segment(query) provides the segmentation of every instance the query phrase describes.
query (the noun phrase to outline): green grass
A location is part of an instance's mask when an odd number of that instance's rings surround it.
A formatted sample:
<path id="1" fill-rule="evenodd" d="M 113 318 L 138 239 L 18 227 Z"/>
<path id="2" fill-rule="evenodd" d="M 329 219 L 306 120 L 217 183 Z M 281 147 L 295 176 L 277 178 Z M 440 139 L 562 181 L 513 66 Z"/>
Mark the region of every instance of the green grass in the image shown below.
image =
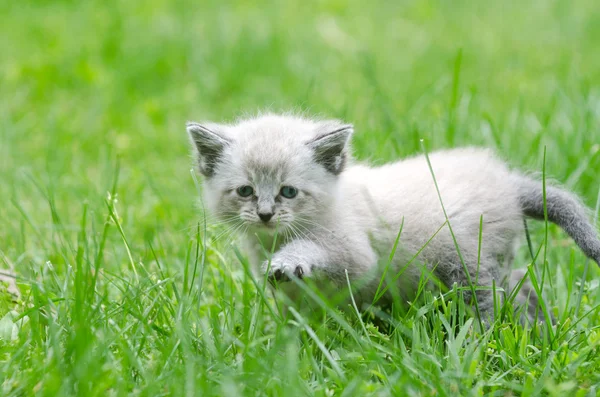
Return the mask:
<path id="1" fill-rule="evenodd" d="M 0 287 L 0 390 L 1 396 L 54 395 L 286 395 L 348 396 L 361 395 L 565 395 L 594 396 L 600 393 L 600 273 L 556 226 L 548 229 L 547 264 L 537 261 L 538 287 L 546 292 L 545 307 L 561 321 L 559 327 L 523 327 L 506 315 L 484 335 L 476 330 L 462 300 L 425 293 L 421 303 L 385 319 L 328 309 L 317 319 L 297 314 L 284 325 L 268 292 L 256 288 L 239 255 L 222 239 L 214 241 L 218 230 L 202 225 L 184 125 L 186 120 L 224 120 L 265 108 L 306 110 L 356 123 L 355 150 L 358 159 L 379 163 L 421 152 L 421 138 L 428 150 L 465 145 L 492 146 L 513 165 L 539 172 L 544 172 L 580 194 L 591 208 L 599 200 L 600 158 L 600 8 L 596 0 L 505 2 L 428 1 L 398 2 L 372 1 L 269 2 L 99 1 L 7 1 L 0 3 L 0 270 L 17 276 L 18 297 Z M 535 252 L 545 241 L 545 225 L 530 223 Z M 514 265 L 525 267 L 532 261 L 524 244 Z"/>

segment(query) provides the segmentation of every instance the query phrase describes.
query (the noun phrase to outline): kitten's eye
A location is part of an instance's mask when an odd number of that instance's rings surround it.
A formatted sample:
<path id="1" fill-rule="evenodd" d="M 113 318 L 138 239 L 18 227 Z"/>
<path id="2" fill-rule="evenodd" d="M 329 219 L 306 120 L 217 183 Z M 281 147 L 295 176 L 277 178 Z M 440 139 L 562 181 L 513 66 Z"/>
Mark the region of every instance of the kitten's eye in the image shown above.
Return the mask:
<path id="1" fill-rule="evenodd" d="M 252 187 L 247 185 L 237 188 L 236 191 L 240 197 L 248 197 L 254 193 L 254 191 Z"/>
<path id="2" fill-rule="evenodd" d="M 298 192 L 296 188 L 289 186 L 283 186 L 281 189 L 280 194 L 284 197 L 290 199 L 296 197 Z"/>

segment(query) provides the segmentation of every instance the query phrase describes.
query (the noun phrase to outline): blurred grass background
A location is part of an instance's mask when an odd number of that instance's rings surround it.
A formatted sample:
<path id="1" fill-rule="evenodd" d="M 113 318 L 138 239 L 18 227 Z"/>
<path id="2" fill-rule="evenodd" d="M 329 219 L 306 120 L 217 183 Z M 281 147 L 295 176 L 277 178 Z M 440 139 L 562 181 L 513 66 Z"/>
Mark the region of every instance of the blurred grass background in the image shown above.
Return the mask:
<path id="1" fill-rule="evenodd" d="M 185 120 L 227 120 L 262 109 L 305 109 L 312 113 L 343 118 L 356 124 L 356 151 L 359 158 L 380 162 L 419 152 L 419 138 L 425 138 L 430 149 L 460 145 L 490 145 L 514 164 L 540 171 L 544 145 L 548 150 L 547 172 L 581 193 L 592 207 L 598 192 L 600 125 L 600 51 L 600 8 L 595 1 L 482 3 L 433 1 L 377 2 L 366 7 L 362 2 L 239 2 L 226 5 L 220 2 L 155 1 L 145 2 L 7 2 L 2 5 L 1 80 L 2 197 L 17 199 L 40 226 L 49 222 L 47 206 L 27 178 L 32 177 L 53 190 L 59 210 L 68 220 L 80 213 L 82 201 L 101 202 L 113 176 L 116 158 L 120 158 L 122 168 L 120 198 L 127 211 L 126 223 L 135 227 L 133 239 L 141 244 L 155 232 L 170 237 L 193 218 L 189 149 L 183 127 Z M 18 254 L 14 248 L 22 244 L 18 213 L 12 205 L 3 205 L 0 213 L 5 226 L 0 233 L 7 252 Z"/>
<path id="2" fill-rule="evenodd" d="M 104 248 L 97 246 L 107 217 L 106 197 L 119 170 L 117 189 L 119 218 L 136 263 L 154 264 L 155 254 L 180 282 L 199 215 L 196 205 L 197 192 L 190 174 L 191 158 L 184 126 L 186 120 L 229 120 L 261 110 L 302 110 L 312 114 L 342 118 L 356 125 L 355 150 L 358 159 L 380 163 L 420 152 L 420 138 L 430 150 L 463 145 L 493 146 L 510 164 L 541 172 L 545 146 L 547 174 L 581 194 L 588 206 L 594 207 L 600 190 L 600 6 L 596 0 L 474 2 L 433 0 L 363 2 L 326 0 L 313 2 L 219 1 L 35 1 L 1 1 L 0 6 L 0 243 L 0 266 L 30 280 L 45 284 L 44 266 L 50 260 L 58 277 L 68 277 L 85 206 L 90 240 L 83 256 L 93 258 L 101 249 L 103 269 L 130 278 L 129 260 L 120 234 L 111 226 Z M 556 228 L 552 228 L 551 264 L 574 264 L 580 275 L 584 256 Z M 21 336 L 5 353 L 24 348 L 28 336 Z M 23 312 L 31 295 L 24 294 L 22 305 L 2 307 Z M 26 381 L 16 382 L 30 392 Z"/>

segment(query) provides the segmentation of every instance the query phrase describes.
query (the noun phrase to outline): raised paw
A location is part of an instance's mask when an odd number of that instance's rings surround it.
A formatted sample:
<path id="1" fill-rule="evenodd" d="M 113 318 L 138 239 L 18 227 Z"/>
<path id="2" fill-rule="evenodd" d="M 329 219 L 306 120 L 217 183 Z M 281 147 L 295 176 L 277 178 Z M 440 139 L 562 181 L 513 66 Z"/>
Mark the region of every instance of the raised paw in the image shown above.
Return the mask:
<path id="1" fill-rule="evenodd" d="M 300 263 L 296 260 L 283 260 L 274 258 L 270 266 L 267 261 L 263 266 L 268 273 L 267 276 L 268 280 L 271 284 L 291 281 L 291 277 L 295 277 L 299 279 L 302 279 L 310 273 L 310 269 L 306 264 Z"/>

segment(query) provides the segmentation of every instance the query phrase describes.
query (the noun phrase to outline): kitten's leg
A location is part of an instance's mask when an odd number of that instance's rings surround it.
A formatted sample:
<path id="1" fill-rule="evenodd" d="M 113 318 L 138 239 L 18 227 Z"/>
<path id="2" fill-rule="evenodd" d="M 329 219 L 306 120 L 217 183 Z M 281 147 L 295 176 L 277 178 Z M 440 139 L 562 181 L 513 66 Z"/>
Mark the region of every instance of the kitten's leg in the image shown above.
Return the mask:
<path id="1" fill-rule="evenodd" d="M 501 289 L 501 280 L 495 275 L 495 271 L 482 270 L 475 286 L 476 292 L 477 305 L 480 317 L 486 324 L 491 324 L 495 318 L 495 302 L 498 302 L 501 307 L 503 300 L 503 296 L 498 290 L 495 297 L 493 288 L 495 279 L 495 284 L 497 289 Z M 470 291 L 465 296 L 470 302 L 472 294 Z M 465 285 L 469 285 L 467 280 Z M 491 265 L 495 265 L 492 261 Z M 474 284 L 476 280 L 472 280 Z"/>
<path id="2" fill-rule="evenodd" d="M 283 247 L 273 255 L 271 261 L 265 261 L 263 265 L 263 271 L 268 272 L 268 280 L 277 282 L 287 281 L 294 276 L 301 279 L 304 277 L 311 277 L 314 268 L 323 267 L 326 260 L 327 254 L 322 247 L 309 240 L 294 240 Z"/>
<path id="3" fill-rule="evenodd" d="M 501 308 L 505 298 L 509 296 L 525 275 L 525 271 L 521 269 L 512 271 L 506 281 L 501 275 L 501 266 L 506 264 L 502 260 L 493 258 L 482 259 L 479 274 L 477 278 L 476 293 L 478 309 L 482 320 L 489 324 L 494 320 L 494 303 L 497 302 Z M 526 315 L 530 322 L 541 321 L 545 320 L 541 311 L 538 305 L 538 296 L 530 282 L 526 280 L 517 294 L 515 298 L 515 307 L 526 307 Z M 469 287 L 469 282 L 462 270 L 457 272 L 452 276 L 453 281 L 448 286 L 455 282 L 464 287 Z M 466 290 L 464 296 L 466 303 L 471 301 L 472 293 L 470 290 Z M 492 288 L 494 281 L 498 289 L 495 297 Z M 505 293 L 500 293 L 500 288 L 504 288 Z M 473 284 L 476 282 L 471 271 Z M 477 289 L 482 287 L 486 289 Z"/>
<path id="4" fill-rule="evenodd" d="M 514 270 L 506 276 L 504 271 L 507 263 L 511 261 L 514 256 L 511 251 L 507 257 L 503 256 L 492 258 L 482 259 L 479 276 L 476 285 L 491 289 L 489 290 L 476 290 L 477 303 L 482 320 L 487 321 L 494 321 L 494 302 L 496 301 L 501 308 L 505 298 L 507 298 L 518 285 L 527 272 L 522 269 Z M 543 314 L 538 305 L 539 299 L 529 280 L 526 280 L 515 297 L 515 309 L 521 307 L 526 308 L 525 314 L 530 323 L 537 321 L 545 321 Z M 495 297 L 491 288 L 494 281 L 498 289 Z M 465 295 L 465 300 L 470 301 L 472 293 L 469 290 Z M 459 283 L 462 282 L 464 286 L 469 286 L 468 281 L 465 276 Z M 503 288 L 505 292 L 501 293 L 499 288 Z M 465 273 L 461 272 L 461 277 Z"/>
<path id="5" fill-rule="evenodd" d="M 495 280 L 498 289 L 501 289 L 501 277 L 499 277 L 499 265 L 496 259 L 489 257 L 482 257 L 479 266 L 472 267 L 468 266 L 470 277 L 470 281 L 466 275 L 462 264 L 456 260 L 440 263 L 436 269 L 436 275 L 446 286 L 451 287 L 455 283 L 462 288 L 464 300 L 468 304 L 474 304 L 473 295 L 470 282 L 475 289 L 475 293 L 477 301 L 477 307 L 481 318 L 487 325 L 494 321 L 494 303 L 497 301 L 502 304 L 502 294 L 498 293 L 494 296 L 494 292 L 492 288 Z"/>
<path id="6" fill-rule="evenodd" d="M 376 257 L 369 244 L 365 244 L 345 242 L 339 239 L 323 237 L 318 242 L 306 239 L 299 239 L 291 241 L 274 254 L 270 262 L 266 260 L 263 265 L 263 271 L 268 271 L 268 278 L 272 281 L 287 281 L 294 276 L 299 278 L 310 277 L 317 273 L 332 281 L 346 283 L 346 270 L 351 278 L 366 274 L 376 263 Z"/>
<path id="7" fill-rule="evenodd" d="M 539 305 L 539 298 L 530 281 L 526 280 L 521 287 L 521 288 L 515 297 L 515 308 L 523 307 L 527 309 L 527 317 L 531 323 L 537 321 L 544 322 L 545 320 L 543 313 Z M 521 281 L 526 275 L 526 271 L 523 269 L 516 269 L 511 273 L 508 291 L 512 293 L 512 290 L 518 286 Z"/>

